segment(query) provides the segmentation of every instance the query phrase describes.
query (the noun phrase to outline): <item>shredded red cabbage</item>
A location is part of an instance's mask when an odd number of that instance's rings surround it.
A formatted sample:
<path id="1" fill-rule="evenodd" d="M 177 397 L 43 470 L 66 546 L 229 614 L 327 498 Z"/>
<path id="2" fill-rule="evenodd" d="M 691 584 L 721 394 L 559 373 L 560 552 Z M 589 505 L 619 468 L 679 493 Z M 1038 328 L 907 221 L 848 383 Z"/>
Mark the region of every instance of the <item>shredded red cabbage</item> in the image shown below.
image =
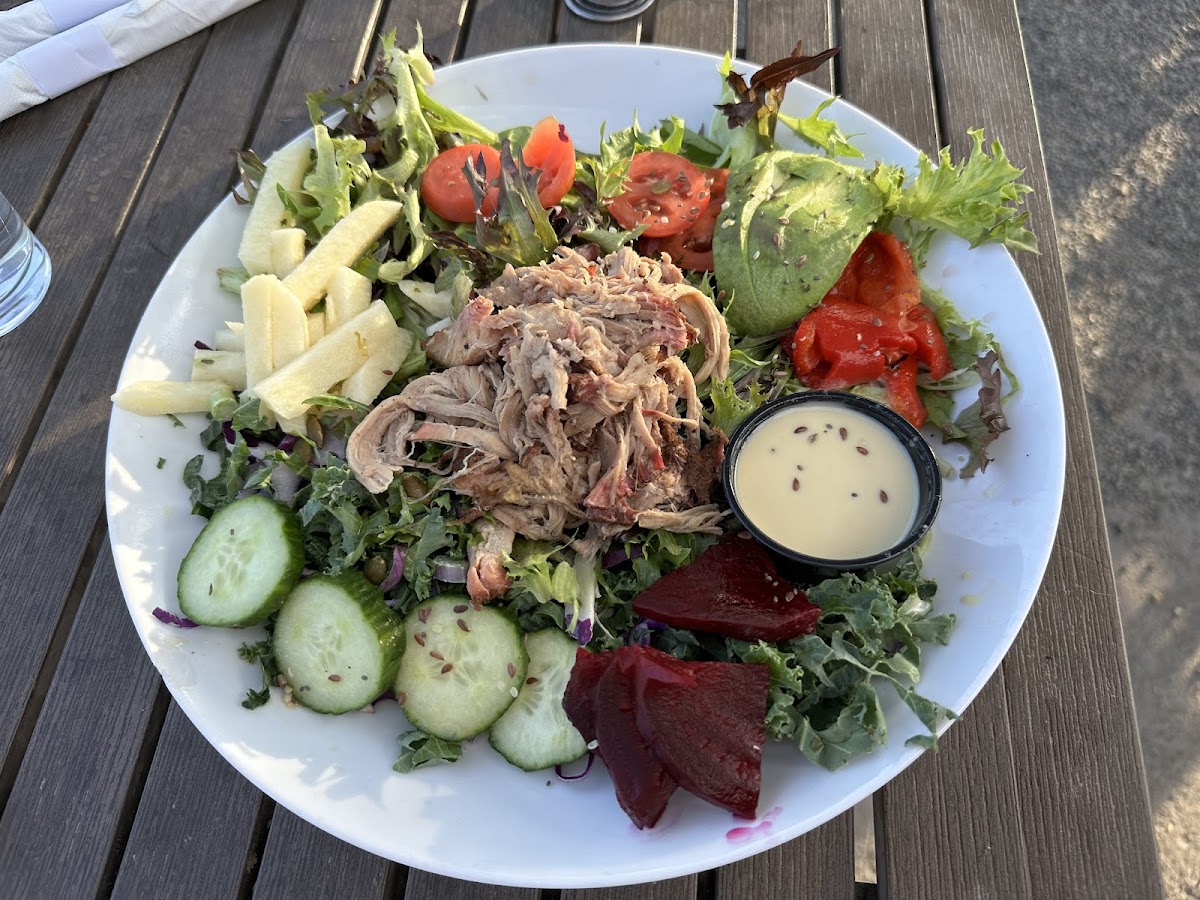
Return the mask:
<path id="1" fill-rule="evenodd" d="M 554 766 L 556 776 L 561 780 L 566 781 L 573 781 L 582 779 L 589 774 L 593 765 L 595 756 L 594 752 L 589 750 L 585 767 L 579 774 L 573 775 L 568 775 L 564 774 L 562 764 Z"/>
<path id="2" fill-rule="evenodd" d="M 398 545 L 394 548 L 392 566 L 384 580 L 379 585 L 380 589 L 385 593 L 392 591 L 398 586 L 402 578 L 404 570 L 406 554 L 406 547 Z"/>
<path id="3" fill-rule="evenodd" d="M 280 442 L 278 449 L 286 453 L 290 453 L 294 447 L 296 442 L 298 439 L 296 435 L 286 434 Z"/>
<path id="4" fill-rule="evenodd" d="M 635 545 L 630 553 L 626 553 L 624 546 L 622 545 L 608 551 L 602 558 L 602 568 L 607 569 L 612 568 L 625 562 L 642 556 L 643 552 L 641 546 Z"/>
<path id="5" fill-rule="evenodd" d="M 151 611 L 155 618 L 164 623 L 173 625 L 182 628 L 191 628 L 200 627 L 199 624 L 185 617 L 177 615 L 158 607 Z"/>
<path id="6" fill-rule="evenodd" d="M 468 566 L 464 561 L 442 558 L 433 561 L 434 565 L 433 577 L 437 580 L 447 583 L 456 584 L 461 584 L 467 581 Z"/>
<path id="7" fill-rule="evenodd" d="M 194 344 L 195 349 L 203 351 L 210 351 L 214 349 L 202 341 L 196 340 Z"/>

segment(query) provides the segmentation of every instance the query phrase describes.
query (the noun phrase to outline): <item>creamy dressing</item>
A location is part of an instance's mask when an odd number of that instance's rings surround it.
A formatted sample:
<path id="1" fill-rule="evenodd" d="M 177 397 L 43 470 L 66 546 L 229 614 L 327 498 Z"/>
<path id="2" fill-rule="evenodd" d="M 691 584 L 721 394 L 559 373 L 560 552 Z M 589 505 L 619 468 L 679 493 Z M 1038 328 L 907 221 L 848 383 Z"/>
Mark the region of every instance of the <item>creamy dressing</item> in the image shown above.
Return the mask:
<path id="1" fill-rule="evenodd" d="M 744 439 L 734 466 L 732 488 L 738 504 L 746 515 L 763 533 L 781 545 L 802 554 L 828 560 L 847 560 L 871 556 L 891 548 L 907 534 L 916 517 L 919 495 L 918 475 L 906 447 L 881 423 L 867 415 L 835 403 L 812 402 L 789 407 L 757 425 Z"/>

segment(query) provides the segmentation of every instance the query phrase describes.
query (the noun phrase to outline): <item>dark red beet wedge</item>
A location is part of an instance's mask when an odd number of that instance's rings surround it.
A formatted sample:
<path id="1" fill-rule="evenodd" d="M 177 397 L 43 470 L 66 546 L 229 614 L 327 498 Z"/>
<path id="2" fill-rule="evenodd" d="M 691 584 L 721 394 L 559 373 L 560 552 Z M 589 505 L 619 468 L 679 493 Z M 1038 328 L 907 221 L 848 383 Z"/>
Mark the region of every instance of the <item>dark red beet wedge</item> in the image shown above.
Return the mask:
<path id="1" fill-rule="evenodd" d="M 641 648 L 634 673 L 638 729 L 666 770 L 684 789 L 745 819 L 755 818 L 760 791 L 762 751 L 765 741 L 764 719 L 768 700 L 769 671 L 768 666 L 714 662 L 685 662 L 651 648 Z"/>
<path id="2" fill-rule="evenodd" d="M 633 608 L 639 615 L 682 628 L 715 633 L 744 640 L 780 641 L 813 632 L 820 615 L 820 609 L 807 601 L 805 593 L 781 578 L 771 557 L 757 541 L 734 535 L 709 548 L 690 564 L 665 575 L 634 599 Z"/>
<path id="3" fill-rule="evenodd" d="M 619 803 L 639 829 L 651 827 L 657 822 L 678 785 L 656 756 L 650 745 L 642 736 L 637 726 L 635 679 L 637 652 L 630 648 L 620 648 L 611 664 L 606 667 L 595 688 L 594 719 L 599 753 L 611 775 Z"/>
<path id="4" fill-rule="evenodd" d="M 596 739 L 595 714 L 595 697 L 597 684 L 613 659 L 613 652 L 593 653 L 580 646 L 576 654 L 576 658 L 563 699 L 563 708 L 571 722 L 580 733 L 586 742 L 590 743 Z"/>

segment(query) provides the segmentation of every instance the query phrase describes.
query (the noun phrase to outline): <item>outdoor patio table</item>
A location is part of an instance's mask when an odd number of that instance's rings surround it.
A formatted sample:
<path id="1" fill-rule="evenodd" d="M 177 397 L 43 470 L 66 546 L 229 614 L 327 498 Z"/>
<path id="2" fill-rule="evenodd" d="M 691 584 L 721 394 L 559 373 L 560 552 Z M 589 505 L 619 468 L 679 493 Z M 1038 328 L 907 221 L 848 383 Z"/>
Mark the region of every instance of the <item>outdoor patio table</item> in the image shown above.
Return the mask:
<path id="1" fill-rule="evenodd" d="M 1150 898 L 1162 892 L 1083 391 L 1019 26 L 1013 0 L 660 0 L 640 18 L 610 24 L 586 22 L 551 0 L 263 0 L 227 21 L 0 125 L 0 188 L 41 237 L 54 259 L 53 283 L 40 311 L 0 342 L 0 892 L 6 898 L 501 898 L 922 898 Z M 873 797 L 879 885 L 855 884 L 851 812 L 776 849 L 714 871 L 646 886 L 565 892 L 474 885 L 405 868 L 336 840 L 269 800 L 217 755 L 174 704 L 137 638 L 122 600 L 106 535 L 103 472 L 110 395 L 141 312 L 172 258 L 234 180 L 230 147 L 274 148 L 306 127 L 304 90 L 345 83 L 373 52 L 372 36 L 395 27 L 406 41 L 420 20 L 428 51 L 445 61 L 556 41 L 637 41 L 694 48 L 767 62 L 787 54 L 799 36 L 810 49 L 841 45 L 839 62 L 809 77 L 877 116 L 929 153 L 946 142 L 962 155 L 968 128 L 985 124 L 1026 172 L 1032 221 L 1043 250 L 1018 259 L 1050 332 L 1065 397 L 1068 445 L 1065 498 L 1054 553 L 1033 611 L 1000 669 L 944 741 Z M 563 73 L 563 90 L 586 96 L 589 88 Z"/>

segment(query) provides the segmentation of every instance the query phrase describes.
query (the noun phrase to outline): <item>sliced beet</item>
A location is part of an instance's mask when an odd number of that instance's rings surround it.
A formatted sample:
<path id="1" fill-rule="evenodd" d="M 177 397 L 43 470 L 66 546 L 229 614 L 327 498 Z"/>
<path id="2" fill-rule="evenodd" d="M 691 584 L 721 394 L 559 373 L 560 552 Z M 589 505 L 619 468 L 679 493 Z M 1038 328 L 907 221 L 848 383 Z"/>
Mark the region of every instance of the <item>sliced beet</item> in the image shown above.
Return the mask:
<path id="1" fill-rule="evenodd" d="M 596 739 L 595 716 L 595 697 L 597 684 L 613 659 L 613 652 L 594 653 L 579 646 L 562 703 L 567 716 L 586 742 L 590 743 Z"/>
<path id="2" fill-rule="evenodd" d="M 635 690 L 635 675 L 637 652 L 632 648 L 619 648 L 599 679 L 595 691 L 594 717 L 598 750 L 610 773 L 619 803 L 639 829 L 651 827 L 659 820 L 678 784 L 659 760 L 637 727 L 637 700 Z"/>
<path id="3" fill-rule="evenodd" d="M 808 602 L 806 594 L 781 577 L 766 549 L 753 540 L 733 535 L 712 546 L 691 563 L 662 577 L 634 599 L 633 610 L 640 615 L 682 628 L 715 633 L 744 640 L 780 641 L 813 632 L 820 616 L 820 608 Z"/>
<path id="4" fill-rule="evenodd" d="M 764 718 L 768 701 L 769 668 L 763 665 L 681 661 L 651 648 L 645 648 L 635 674 L 638 728 L 664 767 L 683 788 L 746 819 L 755 818 L 760 793 L 762 750 L 765 740 Z M 670 671 L 674 677 L 660 678 L 661 671 Z"/>

